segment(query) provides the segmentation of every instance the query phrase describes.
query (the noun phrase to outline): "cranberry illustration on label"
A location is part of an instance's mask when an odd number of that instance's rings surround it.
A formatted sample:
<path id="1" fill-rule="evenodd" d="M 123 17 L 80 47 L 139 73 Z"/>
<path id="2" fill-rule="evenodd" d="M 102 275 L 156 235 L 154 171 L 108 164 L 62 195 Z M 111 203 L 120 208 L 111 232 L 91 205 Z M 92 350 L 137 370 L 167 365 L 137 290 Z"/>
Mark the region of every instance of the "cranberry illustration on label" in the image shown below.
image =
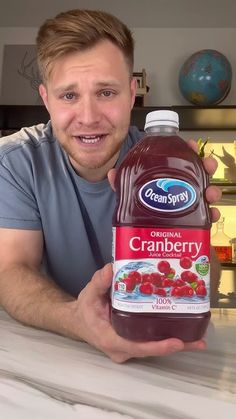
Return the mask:
<path id="1" fill-rule="evenodd" d="M 184 269 L 190 269 L 192 266 L 192 260 L 188 257 L 182 257 L 179 262 L 180 266 Z"/>
<path id="2" fill-rule="evenodd" d="M 137 271 L 131 271 L 130 273 L 129 271 L 128 277 L 131 279 L 137 284 L 141 283 L 142 279 L 142 275 Z"/>
<path id="3" fill-rule="evenodd" d="M 154 289 L 152 284 L 149 282 L 144 282 L 146 283 L 142 283 L 139 288 L 140 293 L 148 295 L 151 295 L 152 294 Z"/>
<path id="4" fill-rule="evenodd" d="M 187 269 L 177 274 L 174 268 L 172 268 L 167 260 L 160 260 L 157 265 L 159 272 L 140 272 L 136 270 L 128 272 L 117 280 L 114 285 L 114 290 L 123 293 L 135 293 L 137 297 L 139 294 L 145 296 L 157 295 L 163 297 L 184 298 L 191 298 L 195 296 L 201 298 L 207 296 L 207 290 L 205 281 L 203 279 L 199 278 L 197 274 Z M 190 258 L 182 258 L 182 266 L 188 266 L 192 263 Z"/>
<path id="5" fill-rule="evenodd" d="M 194 272 L 186 270 L 181 273 L 181 278 L 183 281 L 191 283 L 191 282 L 195 282 L 198 278 L 197 274 L 194 273 Z"/>
<path id="6" fill-rule="evenodd" d="M 174 287 L 171 289 L 171 296 L 174 297 L 182 297 L 183 293 L 181 289 L 183 287 L 176 287 L 178 286 Z"/>
<path id="7" fill-rule="evenodd" d="M 196 288 L 195 293 L 196 291 L 196 295 L 203 297 L 207 295 L 207 291 L 205 286 L 204 285 L 200 285 Z"/>
<path id="8" fill-rule="evenodd" d="M 143 273 L 141 277 L 141 283 L 152 282 L 152 279 L 151 274 L 147 273 Z"/>
<path id="9" fill-rule="evenodd" d="M 181 279 L 177 279 L 175 280 L 173 285 L 177 287 L 181 287 L 185 285 L 185 281 L 184 281 Z"/>
<path id="10" fill-rule="evenodd" d="M 206 285 L 204 280 L 202 279 L 200 279 L 196 281 L 197 285 L 197 286 L 202 285 L 205 287 L 205 285 Z"/>
<path id="11" fill-rule="evenodd" d="M 194 291 L 192 287 L 188 285 L 184 285 L 181 289 L 182 293 L 182 295 L 188 297 L 192 297 L 194 295 Z"/>
<path id="12" fill-rule="evenodd" d="M 174 278 L 176 273 L 175 269 L 171 267 L 169 273 L 168 272 L 167 277 L 172 279 L 173 278 Z"/>
<path id="13" fill-rule="evenodd" d="M 167 293 L 165 289 L 163 288 L 157 288 L 154 290 L 154 294 L 165 297 L 167 296 Z"/>
<path id="14" fill-rule="evenodd" d="M 164 277 L 160 274 L 156 272 L 154 272 L 150 274 L 150 280 L 153 285 L 158 287 L 162 286 L 163 278 Z"/>
<path id="15" fill-rule="evenodd" d="M 164 278 L 162 281 L 162 286 L 165 287 L 169 287 L 174 286 L 174 282 L 176 282 L 172 279 L 168 278 Z"/>
<path id="16" fill-rule="evenodd" d="M 157 269 L 158 267 L 159 272 L 163 273 L 167 275 L 170 273 L 170 268 L 171 270 L 170 263 L 168 261 L 164 260 L 160 261 L 157 265 Z"/>

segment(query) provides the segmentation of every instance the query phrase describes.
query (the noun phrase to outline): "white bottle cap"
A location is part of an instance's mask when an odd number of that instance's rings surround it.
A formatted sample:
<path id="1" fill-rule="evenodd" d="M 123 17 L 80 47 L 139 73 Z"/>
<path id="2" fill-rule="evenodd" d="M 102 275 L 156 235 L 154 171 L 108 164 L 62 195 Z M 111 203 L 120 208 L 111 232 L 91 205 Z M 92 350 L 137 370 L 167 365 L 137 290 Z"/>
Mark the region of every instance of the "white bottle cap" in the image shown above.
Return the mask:
<path id="1" fill-rule="evenodd" d="M 173 111 L 167 110 L 156 110 L 158 111 L 153 111 L 148 113 L 146 116 L 145 126 L 144 129 L 145 129 L 157 126 L 166 126 L 179 128 L 179 117 L 177 113 Z"/>

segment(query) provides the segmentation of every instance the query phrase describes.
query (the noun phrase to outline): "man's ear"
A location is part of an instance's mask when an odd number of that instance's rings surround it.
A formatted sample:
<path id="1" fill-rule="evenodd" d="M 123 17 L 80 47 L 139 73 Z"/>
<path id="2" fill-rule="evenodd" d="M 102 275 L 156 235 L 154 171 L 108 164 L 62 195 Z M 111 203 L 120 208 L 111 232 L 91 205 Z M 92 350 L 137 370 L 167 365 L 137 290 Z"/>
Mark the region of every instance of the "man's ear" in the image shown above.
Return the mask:
<path id="1" fill-rule="evenodd" d="M 48 111 L 48 99 L 47 90 L 44 84 L 40 84 L 39 87 L 39 93 L 43 101 L 45 106 L 47 109 Z"/>
<path id="2" fill-rule="evenodd" d="M 137 83 L 136 78 L 133 77 L 131 81 L 130 88 L 131 86 L 131 110 L 133 107 L 135 102 L 137 87 Z"/>

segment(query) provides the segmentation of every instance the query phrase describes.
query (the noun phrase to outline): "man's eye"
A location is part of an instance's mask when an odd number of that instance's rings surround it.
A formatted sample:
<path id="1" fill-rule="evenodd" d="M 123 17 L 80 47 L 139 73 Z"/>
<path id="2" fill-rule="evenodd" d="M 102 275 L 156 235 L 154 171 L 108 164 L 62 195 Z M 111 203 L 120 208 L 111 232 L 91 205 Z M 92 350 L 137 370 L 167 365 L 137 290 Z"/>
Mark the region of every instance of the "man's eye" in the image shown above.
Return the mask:
<path id="1" fill-rule="evenodd" d="M 113 92 L 109 90 L 105 90 L 101 92 L 101 95 L 106 97 L 110 97 L 110 96 L 114 95 L 114 92 Z"/>
<path id="2" fill-rule="evenodd" d="M 75 94 L 73 93 L 67 93 L 63 95 L 63 98 L 69 101 L 73 100 L 75 98 Z"/>

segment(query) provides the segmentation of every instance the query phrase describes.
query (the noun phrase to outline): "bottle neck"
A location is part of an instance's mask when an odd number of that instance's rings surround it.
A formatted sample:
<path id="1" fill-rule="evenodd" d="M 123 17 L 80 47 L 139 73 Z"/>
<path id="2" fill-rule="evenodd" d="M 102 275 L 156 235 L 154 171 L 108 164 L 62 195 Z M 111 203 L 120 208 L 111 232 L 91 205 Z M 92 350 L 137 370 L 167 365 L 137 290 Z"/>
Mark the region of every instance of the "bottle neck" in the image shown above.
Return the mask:
<path id="1" fill-rule="evenodd" d="M 148 134 L 154 134 L 171 135 L 176 135 L 179 131 L 180 130 L 176 127 L 173 127 L 169 126 L 165 125 L 167 126 L 155 126 L 146 128 L 145 132 Z"/>

